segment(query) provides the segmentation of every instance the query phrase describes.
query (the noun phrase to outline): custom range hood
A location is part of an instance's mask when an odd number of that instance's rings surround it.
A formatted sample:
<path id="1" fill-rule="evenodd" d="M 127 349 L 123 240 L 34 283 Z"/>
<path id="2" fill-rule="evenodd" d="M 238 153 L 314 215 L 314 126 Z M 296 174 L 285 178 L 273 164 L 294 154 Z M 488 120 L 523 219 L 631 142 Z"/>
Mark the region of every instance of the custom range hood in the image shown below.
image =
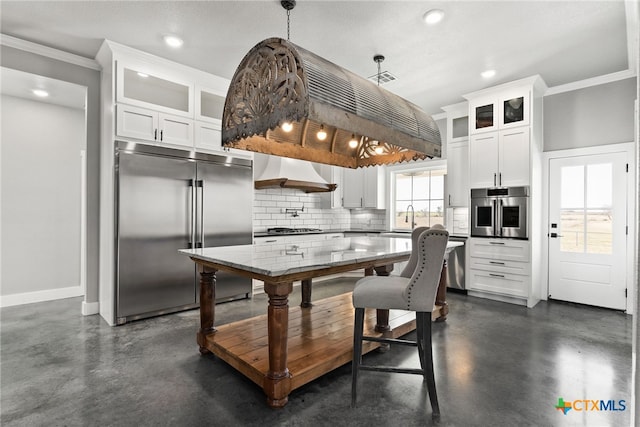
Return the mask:
<path id="1" fill-rule="evenodd" d="M 222 122 L 222 144 L 233 148 L 351 168 L 395 163 L 441 156 L 440 132 L 433 119 L 413 104 L 365 79 L 281 38 L 270 38 L 259 43 L 249 51 L 236 70 L 227 93 Z"/>
<path id="2" fill-rule="evenodd" d="M 266 165 L 260 176 L 256 178 L 254 185 L 255 189 L 278 188 L 276 187 L 297 189 L 307 193 L 324 192 L 329 192 L 333 191 L 337 188 L 337 184 L 330 184 L 316 172 L 311 163 L 302 160 L 273 156 L 269 156 Z"/>

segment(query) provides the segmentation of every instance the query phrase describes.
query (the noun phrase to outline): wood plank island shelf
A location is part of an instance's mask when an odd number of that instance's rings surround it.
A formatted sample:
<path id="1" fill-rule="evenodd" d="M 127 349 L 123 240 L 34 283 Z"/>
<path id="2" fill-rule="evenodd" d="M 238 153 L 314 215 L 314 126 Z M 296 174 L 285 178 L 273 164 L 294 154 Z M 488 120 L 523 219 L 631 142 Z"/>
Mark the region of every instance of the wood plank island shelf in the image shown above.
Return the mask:
<path id="1" fill-rule="evenodd" d="M 310 248 L 293 250 L 287 244 L 255 245 L 180 250 L 197 264 L 201 275 L 200 298 L 200 329 L 197 335 L 197 342 L 202 353 L 211 352 L 263 388 L 269 407 L 284 407 L 291 391 L 350 361 L 352 352 L 353 310 L 350 293 L 311 303 L 312 278 L 363 269 L 366 275 L 388 275 L 393 269 L 393 264 L 407 260 L 411 252 L 411 240 L 407 238 L 361 236 L 323 241 Z M 267 314 L 215 327 L 215 275 L 218 269 L 264 281 L 269 300 Z M 414 313 L 400 311 L 372 310 L 367 315 L 368 333 L 399 337 L 415 329 Z M 303 281 L 302 307 L 288 308 L 288 295 L 293 291 L 293 281 Z M 438 299 L 434 315 L 441 318 L 446 317 L 446 303 L 443 297 Z M 378 345 L 373 342 L 366 350 L 371 351 Z M 460 243 L 450 242 L 452 248 Z"/>

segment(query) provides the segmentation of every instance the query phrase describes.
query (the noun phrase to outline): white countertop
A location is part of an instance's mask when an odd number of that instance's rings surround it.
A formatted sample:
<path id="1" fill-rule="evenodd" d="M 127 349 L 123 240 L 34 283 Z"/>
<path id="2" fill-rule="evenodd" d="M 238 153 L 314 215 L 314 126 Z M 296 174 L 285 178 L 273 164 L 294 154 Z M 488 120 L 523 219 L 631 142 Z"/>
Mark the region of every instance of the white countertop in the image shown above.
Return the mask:
<path id="1" fill-rule="evenodd" d="M 359 236 L 335 239 L 296 243 L 281 243 L 254 245 L 246 245 L 192 249 L 180 249 L 179 253 L 198 259 L 243 270 L 262 275 L 274 277 L 332 267 L 388 258 L 394 258 L 400 255 L 411 255 L 411 237 L 381 237 Z M 464 244 L 459 242 L 449 242 L 447 246 L 449 250 Z"/>

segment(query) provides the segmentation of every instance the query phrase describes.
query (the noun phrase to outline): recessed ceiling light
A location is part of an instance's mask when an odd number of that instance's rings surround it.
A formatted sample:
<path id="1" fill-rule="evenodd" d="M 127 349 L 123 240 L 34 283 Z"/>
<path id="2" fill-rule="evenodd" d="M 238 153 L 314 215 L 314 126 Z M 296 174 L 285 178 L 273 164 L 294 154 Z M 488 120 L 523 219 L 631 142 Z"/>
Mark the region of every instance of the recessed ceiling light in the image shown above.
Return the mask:
<path id="1" fill-rule="evenodd" d="M 184 43 L 182 39 L 176 36 L 172 35 L 166 35 L 165 37 L 164 35 L 164 40 L 167 45 L 173 48 L 177 48 L 181 47 Z"/>
<path id="2" fill-rule="evenodd" d="M 434 25 L 438 23 L 443 19 L 444 15 L 444 11 L 443 11 L 439 9 L 434 9 L 427 11 L 423 16 L 424 21 L 429 25 Z"/>
<path id="3" fill-rule="evenodd" d="M 48 97 L 49 95 L 50 94 L 46 91 L 41 89 L 35 89 L 31 92 L 35 95 L 39 97 Z"/>
<path id="4" fill-rule="evenodd" d="M 490 70 L 486 70 L 481 73 L 481 76 L 484 78 L 490 78 L 494 76 L 495 76 L 496 72 L 495 70 L 491 69 Z"/>

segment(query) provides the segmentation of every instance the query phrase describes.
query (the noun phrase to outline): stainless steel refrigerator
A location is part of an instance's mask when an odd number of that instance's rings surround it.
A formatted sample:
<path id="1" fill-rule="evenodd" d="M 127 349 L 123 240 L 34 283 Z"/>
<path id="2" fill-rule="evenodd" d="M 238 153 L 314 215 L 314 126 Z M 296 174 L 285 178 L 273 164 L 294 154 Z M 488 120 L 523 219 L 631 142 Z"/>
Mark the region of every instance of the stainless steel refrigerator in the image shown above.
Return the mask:
<path id="1" fill-rule="evenodd" d="M 253 197 L 252 164 L 250 160 L 122 142 L 117 142 L 116 147 L 116 323 L 121 324 L 138 319 L 198 307 L 199 301 L 199 277 L 194 262 L 177 251 L 182 248 L 252 244 L 252 211 Z M 226 301 L 237 298 L 245 298 L 251 295 L 251 280 L 219 271 L 216 284 L 216 301 Z"/>

